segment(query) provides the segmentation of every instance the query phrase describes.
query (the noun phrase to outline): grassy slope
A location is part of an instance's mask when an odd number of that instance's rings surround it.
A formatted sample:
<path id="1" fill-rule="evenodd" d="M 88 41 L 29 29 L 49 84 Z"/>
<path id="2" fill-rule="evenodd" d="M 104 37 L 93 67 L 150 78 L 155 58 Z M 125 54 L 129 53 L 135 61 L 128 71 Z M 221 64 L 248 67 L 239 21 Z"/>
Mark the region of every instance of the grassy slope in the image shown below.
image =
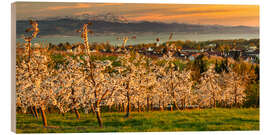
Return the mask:
<path id="1" fill-rule="evenodd" d="M 138 113 L 136 112 L 132 113 L 130 118 L 124 118 L 124 113 L 102 113 L 102 117 L 104 122 L 104 128 L 98 128 L 96 120 L 95 115 L 91 114 L 81 114 L 81 120 L 76 120 L 75 114 L 68 113 L 64 116 L 57 114 L 47 114 L 49 128 L 43 128 L 41 118 L 38 120 L 34 119 L 30 114 L 17 114 L 17 133 L 28 132 L 137 132 L 160 131 L 195 131 L 218 130 L 259 130 L 259 109 L 250 108 L 248 109 L 223 109 L 219 108 L 217 109 L 189 110 L 182 111 L 166 112 L 168 111 L 160 112 L 150 112 Z"/>

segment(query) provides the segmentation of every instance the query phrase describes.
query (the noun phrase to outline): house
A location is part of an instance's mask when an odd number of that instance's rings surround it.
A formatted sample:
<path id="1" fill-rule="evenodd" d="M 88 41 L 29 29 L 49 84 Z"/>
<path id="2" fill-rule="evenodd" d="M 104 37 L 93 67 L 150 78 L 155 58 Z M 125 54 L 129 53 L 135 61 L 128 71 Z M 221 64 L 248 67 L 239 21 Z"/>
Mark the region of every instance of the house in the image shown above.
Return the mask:
<path id="1" fill-rule="evenodd" d="M 187 58 L 191 61 L 195 60 L 195 56 L 193 55 L 191 55 Z"/>
<path id="2" fill-rule="evenodd" d="M 66 52 L 72 53 L 73 51 L 71 48 L 66 50 L 68 51 Z"/>
<path id="3" fill-rule="evenodd" d="M 34 43 L 33 46 L 35 48 L 40 48 L 42 46 L 38 43 Z"/>
<path id="4" fill-rule="evenodd" d="M 85 48 L 83 44 L 79 44 L 79 45 L 74 46 L 71 48 L 73 53 L 76 54 L 83 53 L 84 48 Z"/>
<path id="5" fill-rule="evenodd" d="M 216 47 L 216 44 L 212 44 L 212 43 L 207 46 L 209 47 Z"/>
<path id="6" fill-rule="evenodd" d="M 251 46 L 250 45 L 249 50 L 254 50 L 254 51 L 258 48 L 255 46 Z"/>
<path id="7" fill-rule="evenodd" d="M 196 57 L 202 54 L 198 53 L 192 53 L 194 54 L 190 54 L 188 58 L 190 61 L 196 60 L 195 59 Z"/>
<path id="8" fill-rule="evenodd" d="M 204 52 L 205 51 L 203 47 L 200 51 L 200 52 Z"/>
<path id="9" fill-rule="evenodd" d="M 185 52 L 191 52 L 196 53 L 200 52 L 200 50 L 194 49 L 183 49 L 180 51 Z"/>
<path id="10" fill-rule="evenodd" d="M 114 49 L 116 50 L 114 51 L 119 53 L 123 50 L 121 48 L 117 48 L 118 49 Z"/>
<path id="11" fill-rule="evenodd" d="M 146 50 L 152 52 L 153 50 L 154 49 L 150 47 Z"/>
<path id="12" fill-rule="evenodd" d="M 97 50 L 95 49 L 90 49 L 90 52 L 97 52 Z"/>
<path id="13" fill-rule="evenodd" d="M 228 56 L 233 58 L 236 59 L 237 59 L 242 56 L 242 51 L 240 50 L 233 49 L 235 50 L 228 52 Z"/>
<path id="14" fill-rule="evenodd" d="M 245 61 L 247 62 L 256 63 L 256 61 L 257 61 L 259 57 L 255 56 L 248 56 L 250 57 L 246 57 Z"/>

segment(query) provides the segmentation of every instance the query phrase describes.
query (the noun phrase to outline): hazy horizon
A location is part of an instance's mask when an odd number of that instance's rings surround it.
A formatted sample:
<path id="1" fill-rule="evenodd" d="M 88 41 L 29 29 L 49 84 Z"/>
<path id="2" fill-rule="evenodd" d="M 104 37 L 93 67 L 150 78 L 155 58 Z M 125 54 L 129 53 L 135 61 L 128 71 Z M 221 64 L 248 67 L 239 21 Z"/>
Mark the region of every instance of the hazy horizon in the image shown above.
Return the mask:
<path id="1" fill-rule="evenodd" d="M 84 14 L 97 15 L 111 13 L 114 15 L 123 17 L 132 22 L 137 21 L 162 22 L 165 23 L 185 23 L 189 24 L 212 25 L 237 26 L 244 26 L 259 27 L 259 5 L 216 5 L 182 4 L 149 4 L 127 3 L 76 3 L 54 2 L 16 2 L 16 19 L 19 20 L 27 19 L 31 17 L 40 18 L 47 18 L 63 16 L 75 16 Z"/>

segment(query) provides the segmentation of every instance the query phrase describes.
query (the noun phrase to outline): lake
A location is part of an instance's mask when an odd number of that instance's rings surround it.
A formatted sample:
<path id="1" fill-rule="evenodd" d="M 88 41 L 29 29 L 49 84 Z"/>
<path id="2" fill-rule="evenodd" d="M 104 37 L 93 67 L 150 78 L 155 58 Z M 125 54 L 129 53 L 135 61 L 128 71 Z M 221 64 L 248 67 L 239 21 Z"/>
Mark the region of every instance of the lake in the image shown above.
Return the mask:
<path id="1" fill-rule="evenodd" d="M 156 38 L 160 38 L 160 43 L 166 42 L 168 39 L 170 34 L 168 33 L 144 33 L 142 34 L 110 34 L 104 35 L 106 34 L 93 35 L 89 35 L 89 43 L 94 43 L 92 42 L 100 43 L 104 43 L 108 42 L 113 45 L 119 46 L 121 45 L 123 41 L 117 39 L 118 37 L 129 36 L 130 39 L 127 41 L 127 45 L 134 45 L 142 43 L 154 43 L 156 42 Z M 198 41 L 216 40 L 219 39 L 250 39 L 259 38 L 259 34 L 248 34 L 250 33 L 244 34 L 191 34 L 179 33 L 175 33 L 173 36 L 172 41 L 180 40 L 185 41 L 185 40 Z M 50 36 L 42 37 L 33 39 L 32 43 L 49 43 L 56 44 L 69 42 L 70 43 L 76 43 L 80 42 L 83 43 L 83 41 L 80 36 L 54 36 L 48 37 Z M 24 43 L 24 41 L 22 38 L 18 38 L 17 37 L 16 42 Z M 136 39 L 131 39 L 132 36 L 136 36 Z"/>

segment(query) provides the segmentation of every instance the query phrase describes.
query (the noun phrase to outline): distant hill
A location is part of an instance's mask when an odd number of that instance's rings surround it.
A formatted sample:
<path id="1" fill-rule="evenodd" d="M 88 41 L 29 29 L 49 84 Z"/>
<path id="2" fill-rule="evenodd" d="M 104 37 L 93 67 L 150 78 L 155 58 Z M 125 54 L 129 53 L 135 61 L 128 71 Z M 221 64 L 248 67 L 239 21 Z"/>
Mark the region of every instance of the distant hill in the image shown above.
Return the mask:
<path id="1" fill-rule="evenodd" d="M 133 33 L 154 32 L 154 33 L 169 32 L 167 33 L 174 32 L 197 33 L 197 34 L 204 33 L 212 34 L 217 33 L 226 34 L 249 33 L 255 33 L 253 34 L 259 33 L 259 27 L 235 26 L 208 25 L 182 24 L 184 23 L 173 23 L 151 22 L 144 21 L 142 22 L 129 22 L 124 18 L 120 16 L 115 16 L 109 13 L 104 15 L 91 16 L 86 14 L 78 16 L 71 16 L 48 18 L 39 20 L 40 36 L 60 35 L 64 35 L 69 36 L 80 35 L 75 31 L 80 28 L 84 23 L 91 22 L 94 24 L 89 27 L 96 33 Z M 23 35 L 25 33 L 25 29 L 30 27 L 28 20 L 17 20 L 16 31 L 17 29 L 17 36 Z"/>

